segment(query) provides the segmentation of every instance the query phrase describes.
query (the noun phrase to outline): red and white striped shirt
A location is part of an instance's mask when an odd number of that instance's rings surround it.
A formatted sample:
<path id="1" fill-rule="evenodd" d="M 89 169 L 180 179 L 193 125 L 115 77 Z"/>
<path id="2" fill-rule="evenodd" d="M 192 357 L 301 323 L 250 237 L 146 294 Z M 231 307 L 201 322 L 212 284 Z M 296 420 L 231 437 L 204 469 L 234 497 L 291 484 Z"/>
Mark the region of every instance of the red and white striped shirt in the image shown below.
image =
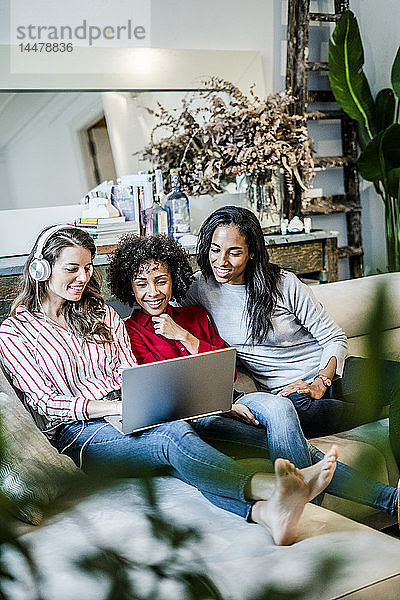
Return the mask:
<path id="1" fill-rule="evenodd" d="M 15 316 L 7 318 L 0 327 L 0 356 L 16 387 L 23 392 L 27 405 L 46 419 L 46 429 L 53 427 L 58 423 L 88 419 L 87 406 L 89 400 L 100 400 L 111 391 L 121 388 L 123 368 L 133 367 L 136 363 L 124 324 L 114 309 L 106 305 L 105 322 L 110 328 L 114 341 L 110 343 L 98 343 L 86 341 L 60 326 L 48 320 L 40 313 L 31 313 L 23 306 L 19 306 Z"/>

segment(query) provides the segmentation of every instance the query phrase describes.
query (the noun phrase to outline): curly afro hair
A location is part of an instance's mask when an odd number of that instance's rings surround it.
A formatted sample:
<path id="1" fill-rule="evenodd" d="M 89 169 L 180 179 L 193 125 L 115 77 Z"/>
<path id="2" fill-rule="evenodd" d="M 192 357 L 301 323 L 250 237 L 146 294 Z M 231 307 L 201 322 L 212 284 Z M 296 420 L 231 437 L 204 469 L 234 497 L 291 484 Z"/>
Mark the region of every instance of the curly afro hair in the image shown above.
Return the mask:
<path id="1" fill-rule="evenodd" d="M 145 238 L 141 238 L 134 234 L 126 234 L 121 239 L 111 258 L 108 268 L 108 282 L 112 293 L 118 300 L 131 306 L 135 305 L 135 297 L 133 293 L 131 284 L 132 280 L 137 274 L 142 266 L 151 260 L 158 261 L 168 268 L 172 279 L 172 298 L 179 302 L 183 301 L 187 291 L 193 280 L 193 272 L 189 262 L 189 255 L 178 242 L 163 234 L 158 234 Z"/>

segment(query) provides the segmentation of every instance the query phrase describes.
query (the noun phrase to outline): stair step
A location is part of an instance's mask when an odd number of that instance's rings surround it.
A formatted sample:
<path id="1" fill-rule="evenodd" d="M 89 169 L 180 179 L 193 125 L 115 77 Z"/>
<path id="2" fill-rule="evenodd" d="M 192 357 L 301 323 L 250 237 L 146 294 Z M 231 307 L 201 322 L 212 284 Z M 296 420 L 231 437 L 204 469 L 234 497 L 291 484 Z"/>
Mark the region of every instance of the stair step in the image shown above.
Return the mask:
<path id="1" fill-rule="evenodd" d="M 324 170 L 330 168 L 338 168 L 350 165 L 356 161 L 348 157 L 342 156 L 315 156 L 314 159 L 314 165 L 316 171 L 320 170 Z"/>
<path id="2" fill-rule="evenodd" d="M 355 202 L 350 202 L 347 200 L 345 195 L 332 195 L 328 196 L 323 196 L 311 198 L 304 197 L 302 201 L 302 216 L 309 216 L 326 214 L 345 213 L 353 211 L 361 211 L 360 205 Z"/>
<path id="3" fill-rule="evenodd" d="M 334 120 L 341 119 L 345 117 L 345 113 L 341 110 L 332 110 L 330 111 L 310 111 L 305 113 L 306 119 L 310 121 L 317 120 Z"/>
<path id="4" fill-rule="evenodd" d="M 352 257 L 355 256 L 363 256 L 364 253 L 362 247 L 346 246 L 344 247 L 339 247 L 338 250 L 338 257 L 339 259 Z"/>
<path id="5" fill-rule="evenodd" d="M 326 62 L 307 62 L 306 65 L 306 69 L 310 71 L 329 71 L 329 64 Z"/>
<path id="6" fill-rule="evenodd" d="M 335 98 L 332 91 L 330 90 L 308 90 L 307 95 L 307 102 L 336 102 Z"/>
<path id="7" fill-rule="evenodd" d="M 310 21 L 329 22 L 337 22 L 343 14 L 339 13 L 325 13 L 311 12 L 310 11 L 309 16 Z"/>

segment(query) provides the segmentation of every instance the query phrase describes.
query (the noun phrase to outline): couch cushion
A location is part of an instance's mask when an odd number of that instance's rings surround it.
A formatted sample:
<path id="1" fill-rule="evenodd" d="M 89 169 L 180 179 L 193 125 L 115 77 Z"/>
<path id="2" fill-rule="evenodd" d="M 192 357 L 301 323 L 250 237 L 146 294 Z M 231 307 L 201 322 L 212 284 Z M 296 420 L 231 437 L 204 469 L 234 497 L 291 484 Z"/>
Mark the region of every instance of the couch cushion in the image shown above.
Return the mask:
<path id="1" fill-rule="evenodd" d="M 384 358 L 386 358 L 400 362 L 400 325 L 399 328 L 387 330 L 383 331 L 381 334 L 383 338 L 383 352 Z M 367 347 L 368 337 L 366 334 L 348 339 L 348 354 L 352 356 L 365 356 Z"/>
<path id="2" fill-rule="evenodd" d="M 34 422 L 17 397 L 11 389 L 11 394 L 0 393 L 0 421 L 2 437 L 1 443 L 0 474 L 0 489 L 10 501 L 10 508 L 18 518 L 28 523 L 37 524 L 41 521 L 42 513 L 40 506 L 43 503 L 47 504 L 63 492 L 63 487 L 60 481 L 59 473 L 64 471 L 69 473 L 77 469 L 69 457 L 59 454 L 37 427 Z"/>
<path id="3" fill-rule="evenodd" d="M 384 285 L 388 288 L 390 307 L 388 311 L 386 329 L 393 329 L 400 326 L 400 303 L 398 299 L 400 295 L 400 273 L 386 273 L 388 274 L 377 275 L 332 283 L 325 285 L 315 286 L 311 289 L 315 295 L 323 304 L 327 311 L 343 329 L 348 337 L 363 335 L 367 333 L 365 317 L 373 306 L 376 292 L 379 285 Z"/>
<path id="4" fill-rule="evenodd" d="M 210 576 L 227 600 L 242 600 L 246 598 L 295 597 L 311 600 L 332 600 L 383 581 L 393 581 L 386 597 L 396 598 L 398 580 L 394 580 L 400 572 L 400 542 L 317 506 L 308 504 L 300 521 L 299 542 L 289 547 L 275 547 L 268 532 L 261 527 L 213 506 L 195 489 L 176 479 L 156 478 L 156 490 L 159 505 L 167 522 L 198 529 L 202 537 L 186 544 L 184 550 L 174 550 L 166 544 L 162 529 L 159 535 L 154 535 L 138 482 L 127 481 L 111 491 L 92 497 L 73 510 L 24 537 L 33 549 L 36 563 L 43 579 L 40 591 L 44 600 L 98 599 L 108 597 L 110 586 L 109 579 L 98 572 L 78 570 L 79 559 L 93 557 L 96 546 L 118 549 L 128 559 L 141 566 L 131 571 L 132 580 L 138 584 L 136 597 L 150 597 L 156 571 L 148 569 L 147 565 L 165 564 L 171 557 L 177 557 L 173 572 L 179 573 L 179 565 L 184 561 L 186 570 L 196 572 L 200 569 Z M 14 553 L 8 552 L 8 564 L 16 579 L 7 586 L 8 600 L 31 600 L 33 592 L 28 570 L 23 568 Z M 153 596 L 160 600 L 183 598 L 182 590 L 166 580 L 154 587 Z"/>
<path id="5" fill-rule="evenodd" d="M 396 487 L 399 477 L 399 471 L 390 446 L 389 435 L 389 421 L 387 418 L 359 426 L 347 431 L 336 434 L 339 443 L 353 441 L 366 443 L 376 450 L 384 460 L 383 466 L 387 473 L 387 475 L 381 477 L 377 477 L 378 480 Z M 364 459 L 363 455 L 361 454 L 358 461 L 360 464 L 360 470 L 372 476 L 372 469 Z"/>
<path id="6" fill-rule="evenodd" d="M 398 480 L 399 472 L 390 448 L 388 433 L 388 419 L 362 425 L 351 430 L 332 435 L 313 439 L 309 441 L 325 453 L 333 443 L 339 447 L 339 460 L 344 463 L 355 468 L 367 476 L 377 481 L 395 486 Z M 324 498 L 322 506 L 360 522 L 371 524 L 380 529 L 393 523 L 393 518 L 378 510 L 351 501 L 326 494 Z"/>

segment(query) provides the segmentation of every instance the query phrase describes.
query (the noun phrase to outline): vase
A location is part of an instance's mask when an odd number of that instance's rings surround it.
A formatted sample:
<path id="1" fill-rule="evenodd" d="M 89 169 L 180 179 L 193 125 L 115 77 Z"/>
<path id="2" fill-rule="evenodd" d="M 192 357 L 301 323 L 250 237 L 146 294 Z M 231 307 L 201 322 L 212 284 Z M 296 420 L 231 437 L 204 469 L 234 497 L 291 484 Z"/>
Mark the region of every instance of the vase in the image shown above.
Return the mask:
<path id="1" fill-rule="evenodd" d="M 245 192 L 238 192 L 234 193 L 226 192 L 213 195 L 190 196 L 191 232 L 196 235 L 201 225 L 210 214 L 219 208 L 230 205 L 243 207 L 248 209 L 255 213 L 258 218 L 263 229 L 267 233 L 274 233 L 280 230 L 280 222 L 282 215 L 282 188 L 280 176 L 270 183 L 274 188 L 273 190 L 267 186 L 257 185 L 257 190 L 253 187 Z"/>

